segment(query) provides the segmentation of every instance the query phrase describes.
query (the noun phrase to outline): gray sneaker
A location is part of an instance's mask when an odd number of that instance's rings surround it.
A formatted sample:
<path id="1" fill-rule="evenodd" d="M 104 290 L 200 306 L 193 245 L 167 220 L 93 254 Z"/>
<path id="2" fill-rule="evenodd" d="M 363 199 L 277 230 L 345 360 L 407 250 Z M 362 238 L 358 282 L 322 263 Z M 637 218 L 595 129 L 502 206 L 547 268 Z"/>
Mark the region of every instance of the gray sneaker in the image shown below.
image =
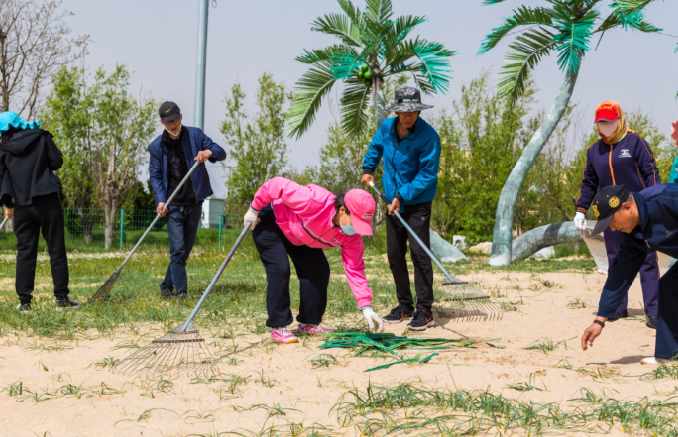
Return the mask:
<path id="1" fill-rule="evenodd" d="M 57 298 L 56 306 L 56 310 L 58 311 L 71 310 L 76 310 L 81 308 L 81 304 L 77 302 L 72 301 L 67 297 L 63 297 L 65 298 Z"/>

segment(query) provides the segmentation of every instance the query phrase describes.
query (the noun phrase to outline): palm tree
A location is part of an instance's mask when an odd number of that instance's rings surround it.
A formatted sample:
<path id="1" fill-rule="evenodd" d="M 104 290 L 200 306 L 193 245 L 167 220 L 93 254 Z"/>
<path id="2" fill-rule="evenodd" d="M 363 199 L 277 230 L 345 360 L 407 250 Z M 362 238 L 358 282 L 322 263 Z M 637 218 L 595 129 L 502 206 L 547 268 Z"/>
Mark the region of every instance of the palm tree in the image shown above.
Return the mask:
<path id="1" fill-rule="evenodd" d="M 592 37 L 597 33 L 602 38 L 606 31 L 621 27 L 625 30 L 632 29 L 648 33 L 661 31 L 644 20 L 644 9 L 652 0 L 615 0 L 610 4 L 612 11 L 603 21 L 600 9 L 604 0 L 545 0 L 549 7 L 535 7 L 521 6 L 513 11 L 513 16 L 506 18 L 503 25 L 494 29 L 486 38 L 479 51 L 479 55 L 492 50 L 501 41 L 519 28 L 524 28 L 511 45 L 500 73 L 503 77 L 498 86 L 500 94 L 514 102 L 523 94 L 529 74 L 543 57 L 557 52 L 559 69 L 564 73 L 563 81 L 555 101 L 541 124 L 528 143 L 503 187 L 497 207 L 493 241 L 491 265 L 499 266 L 511 263 L 512 235 L 516 200 L 527 174 L 568 106 L 584 56 L 589 51 Z M 485 5 L 497 4 L 507 0 L 484 0 Z"/>
<path id="2" fill-rule="evenodd" d="M 295 60 L 312 65 L 296 84 L 292 104 L 285 116 L 290 136 L 299 137 L 305 133 L 313 122 L 323 98 L 337 81 L 343 81 L 345 85 L 340 99 L 342 127 L 351 138 L 357 137 L 367 128 L 370 93 L 373 101 L 377 130 L 386 116 L 384 96 L 382 89 L 384 78 L 401 73 L 412 73 L 415 84 L 426 94 L 448 91 L 449 82 L 449 58 L 456 53 L 444 49 L 442 44 L 419 38 L 406 39 L 416 26 L 426 21 L 426 17 L 404 16 L 393 19 L 391 0 L 366 0 L 366 11 L 361 11 L 348 0 L 337 0 L 344 13 L 323 15 L 313 22 L 311 30 L 335 36 L 342 42 L 320 50 L 307 50 Z"/>

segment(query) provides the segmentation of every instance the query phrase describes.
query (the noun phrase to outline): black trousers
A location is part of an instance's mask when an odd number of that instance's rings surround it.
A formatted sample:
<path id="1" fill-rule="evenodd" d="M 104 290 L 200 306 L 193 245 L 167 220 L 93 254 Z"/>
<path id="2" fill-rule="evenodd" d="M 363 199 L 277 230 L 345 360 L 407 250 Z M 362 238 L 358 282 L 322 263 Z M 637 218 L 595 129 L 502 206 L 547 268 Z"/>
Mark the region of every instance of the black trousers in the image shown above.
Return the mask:
<path id="1" fill-rule="evenodd" d="M 319 324 L 322 320 L 327 304 L 327 293 L 330 276 L 330 267 L 322 249 L 293 245 L 284 235 L 281 229 L 275 222 L 275 215 L 270 205 L 261 210 L 259 214 L 261 221 L 252 232 L 253 239 L 265 269 L 268 283 L 267 290 L 266 304 L 268 313 L 267 326 L 274 328 L 287 326 L 293 322 L 290 306 L 290 296 L 289 285 L 291 272 L 288 255 L 294 265 L 300 285 L 300 304 L 297 322 L 307 324 Z"/>
<path id="2" fill-rule="evenodd" d="M 33 198 L 33 203 L 27 206 L 15 205 L 14 230 L 17 240 L 16 291 L 22 304 L 31 302 L 32 298 L 31 294 L 34 288 L 38 246 L 40 230 L 45 240 L 50 257 L 52 278 L 54 286 L 54 295 L 58 298 L 66 297 L 69 293 L 69 275 L 64 236 L 64 217 L 59 198 L 56 192 L 52 194 Z"/>
<path id="3" fill-rule="evenodd" d="M 396 287 L 397 297 L 401 305 L 411 310 L 415 307 L 410 287 L 410 280 L 406 261 L 407 241 L 410 240 L 410 253 L 414 268 L 414 280 L 417 299 L 416 308 L 430 310 L 434 300 L 433 289 L 433 273 L 431 260 L 422 248 L 414 239 L 409 237 L 407 230 L 395 216 L 387 215 L 386 221 L 387 227 L 387 251 L 388 259 Z M 431 209 L 415 209 L 401 213 L 401 216 L 426 246 L 430 250 L 430 227 Z"/>

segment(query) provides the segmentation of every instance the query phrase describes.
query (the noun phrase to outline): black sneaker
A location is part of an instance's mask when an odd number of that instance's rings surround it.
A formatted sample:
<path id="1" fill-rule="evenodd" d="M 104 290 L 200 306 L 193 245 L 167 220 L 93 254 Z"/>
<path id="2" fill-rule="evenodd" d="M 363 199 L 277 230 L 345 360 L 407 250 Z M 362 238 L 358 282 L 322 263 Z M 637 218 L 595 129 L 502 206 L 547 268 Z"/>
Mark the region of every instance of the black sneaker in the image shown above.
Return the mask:
<path id="1" fill-rule="evenodd" d="M 616 321 L 622 318 L 627 318 L 628 316 L 628 312 L 626 311 L 623 313 L 619 313 L 615 312 L 615 314 L 614 318 L 610 318 L 606 321 L 612 322 Z"/>
<path id="2" fill-rule="evenodd" d="M 646 324 L 647 327 L 653 329 L 657 329 L 657 320 L 658 316 L 649 316 L 647 321 Z"/>
<path id="3" fill-rule="evenodd" d="M 71 301 L 68 297 L 64 297 L 62 298 L 57 298 L 56 307 L 57 311 L 72 310 L 76 310 L 81 308 L 81 304 L 77 302 Z"/>
<path id="4" fill-rule="evenodd" d="M 29 313 L 31 310 L 31 304 L 29 303 L 21 303 L 17 306 L 17 310 L 18 310 L 25 314 Z"/>
<path id="5" fill-rule="evenodd" d="M 387 323 L 393 324 L 400 323 L 403 319 L 412 317 L 412 310 L 407 310 L 403 309 L 402 305 L 399 305 L 390 312 L 387 316 L 383 317 L 383 321 Z"/>
<path id="6" fill-rule="evenodd" d="M 187 298 L 187 293 L 184 291 L 180 291 L 178 292 L 173 294 L 173 297 L 177 299 L 184 300 Z"/>
<path id="7" fill-rule="evenodd" d="M 167 298 L 169 299 L 173 297 L 173 293 L 171 290 L 167 289 L 161 289 L 160 291 L 163 297 Z"/>
<path id="8" fill-rule="evenodd" d="M 427 329 L 427 327 L 433 326 L 435 324 L 431 310 L 420 308 L 422 309 L 417 309 L 412 319 L 408 325 L 407 325 L 409 330 L 418 331 L 423 331 Z"/>

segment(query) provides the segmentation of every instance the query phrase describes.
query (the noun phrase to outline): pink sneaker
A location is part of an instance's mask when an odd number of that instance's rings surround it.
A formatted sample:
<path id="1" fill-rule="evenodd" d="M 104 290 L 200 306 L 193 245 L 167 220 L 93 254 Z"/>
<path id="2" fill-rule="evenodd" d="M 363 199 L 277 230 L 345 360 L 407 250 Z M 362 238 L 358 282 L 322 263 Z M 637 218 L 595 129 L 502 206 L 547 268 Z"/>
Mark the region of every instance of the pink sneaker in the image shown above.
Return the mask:
<path id="1" fill-rule="evenodd" d="M 274 328 L 271 333 L 271 341 L 276 343 L 285 344 L 298 343 L 298 339 L 290 330 L 285 327 L 280 327 L 278 328 Z"/>
<path id="2" fill-rule="evenodd" d="M 327 329 L 318 324 L 304 324 L 300 323 L 298 327 L 297 332 L 301 332 L 312 335 L 316 335 L 328 333 L 332 332 L 332 329 Z"/>

